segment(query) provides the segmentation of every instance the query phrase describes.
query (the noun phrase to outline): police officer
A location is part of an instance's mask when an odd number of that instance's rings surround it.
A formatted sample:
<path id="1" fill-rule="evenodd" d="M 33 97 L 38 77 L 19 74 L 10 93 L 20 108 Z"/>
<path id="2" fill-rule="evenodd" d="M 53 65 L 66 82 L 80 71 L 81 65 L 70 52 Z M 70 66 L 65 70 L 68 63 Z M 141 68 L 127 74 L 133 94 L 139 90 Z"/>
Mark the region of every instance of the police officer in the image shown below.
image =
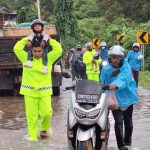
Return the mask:
<path id="1" fill-rule="evenodd" d="M 96 53 L 95 49 L 92 49 L 92 44 L 91 42 L 87 42 L 85 45 L 85 46 L 87 50 L 84 52 L 83 57 L 83 62 L 86 66 L 86 71 L 87 79 L 92 80 L 99 81 L 99 73 L 100 73 L 99 69 L 99 65 L 101 62 L 101 58 L 99 57 L 99 53 Z"/>
<path id="2" fill-rule="evenodd" d="M 38 141 L 38 118 L 40 115 L 40 120 L 39 125 L 40 135 L 45 137 L 48 136 L 48 132 L 47 132 L 50 127 L 50 121 L 52 114 L 51 100 L 52 90 L 52 76 L 51 78 L 52 65 L 61 55 L 62 54 L 62 50 L 61 46 L 56 40 L 49 38 L 49 43 L 52 48 L 52 51 L 47 54 L 48 58 L 48 65 L 47 63 L 48 69 L 48 73 L 44 75 L 41 71 L 43 65 L 42 64 L 42 55 L 44 51 L 43 48 L 37 45 L 32 47 L 33 59 L 32 64 L 33 64 L 32 68 L 27 68 L 23 66 L 22 83 L 21 82 L 20 94 L 24 95 L 26 114 L 28 129 L 28 140 L 33 141 Z M 28 37 L 26 37 L 21 39 L 21 40 L 17 42 L 14 48 L 14 51 L 16 55 L 23 65 L 27 60 L 27 53 L 24 49 L 28 41 Z"/>

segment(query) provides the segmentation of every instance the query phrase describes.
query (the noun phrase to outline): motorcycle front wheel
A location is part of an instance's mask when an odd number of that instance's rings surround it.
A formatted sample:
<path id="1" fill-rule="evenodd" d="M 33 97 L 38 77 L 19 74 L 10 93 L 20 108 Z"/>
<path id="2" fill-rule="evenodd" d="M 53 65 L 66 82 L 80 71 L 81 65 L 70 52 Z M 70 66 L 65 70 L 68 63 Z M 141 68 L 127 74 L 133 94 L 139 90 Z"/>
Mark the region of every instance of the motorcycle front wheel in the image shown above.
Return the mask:
<path id="1" fill-rule="evenodd" d="M 77 150 L 93 150 L 93 148 L 92 139 L 88 139 L 87 141 L 78 141 Z"/>

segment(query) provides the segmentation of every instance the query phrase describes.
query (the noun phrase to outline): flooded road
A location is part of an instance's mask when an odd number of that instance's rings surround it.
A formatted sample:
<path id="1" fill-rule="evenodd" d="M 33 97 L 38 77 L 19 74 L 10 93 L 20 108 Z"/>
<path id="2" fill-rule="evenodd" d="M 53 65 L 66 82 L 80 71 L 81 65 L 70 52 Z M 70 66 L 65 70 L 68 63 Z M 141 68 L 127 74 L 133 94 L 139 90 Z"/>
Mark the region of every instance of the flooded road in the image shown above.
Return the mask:
<path id="1" fill-rule="evenodd" d="M 53 108 L 53 115 L 51 124 L 52 132 L 50 138 L 45 140 L 39 139 L 39 141 L 35 143 L 30 142 L 26 141 L 24 137 L 27 133 L 27 129 L 23 97 L 0 97 L 0 150 L 68 150 L 66 131 L 67 130 L 66 126 L 67 120 L 67 109 L 70 95 L 71 91 L 63 91 L 66 87 L 62 87 L 61 92 L 61 96 L 52 98 Z M 133 119 L 134 123 L 133 140 L 133 145 L 130 150 L 149 150 L 150 144 L 150 127 L 149 129 L 150 123 L 150 91 L 144 89 L 140 87 L 138 90 L 139 99 L 139 103 L 134 107 L 134 112 Z M 110 114 L 111 129 L 109 141 L 108 150 L 117 150 L 116 142 L 115 138 L 113 125 L 114 123 L 112 115 Z M 63 82 L 65 86 L 71 85 L 71 80 L 65 78 Z"/>

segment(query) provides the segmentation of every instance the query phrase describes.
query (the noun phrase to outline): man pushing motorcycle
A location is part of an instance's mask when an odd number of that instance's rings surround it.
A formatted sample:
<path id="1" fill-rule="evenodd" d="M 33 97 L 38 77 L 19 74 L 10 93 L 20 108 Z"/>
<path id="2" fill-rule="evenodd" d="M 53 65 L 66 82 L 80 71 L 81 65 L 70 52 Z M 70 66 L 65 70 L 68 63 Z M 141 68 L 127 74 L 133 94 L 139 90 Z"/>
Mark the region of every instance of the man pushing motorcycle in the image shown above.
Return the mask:
<path id="1" fill-rule="evenodd" d="M 119 150 L 128 150 L 128 146 L 130 146 L 132 141 L 133 121 L 132 123 L 133 104 L 137 103 L 138 99 L 136 93 L 136 84 L 134 79 L 133 78 L 130 65 L 128 63 L 124 58 L 125 55 L 124 48 L 118 45 L 116 45 L 111 47 L 108 53 L 108 60 L 109 62 L 106 67 L 105 65 L 102 69 L 101 75 L 100 79 L 102 84 L 109 85 L 110 90 L 114 90 L 115 95 L 119 105 L 119 109 L 115 110 L 111 110 L 114 117 L 115 123 L 115 131 L 117 143 Z M 119 69 L 120 72 L 119 72 L 117 76 L 112 77 L 111 74 L 115 69 Z M 123 123 L 125 128 L 123 133 Z"/>

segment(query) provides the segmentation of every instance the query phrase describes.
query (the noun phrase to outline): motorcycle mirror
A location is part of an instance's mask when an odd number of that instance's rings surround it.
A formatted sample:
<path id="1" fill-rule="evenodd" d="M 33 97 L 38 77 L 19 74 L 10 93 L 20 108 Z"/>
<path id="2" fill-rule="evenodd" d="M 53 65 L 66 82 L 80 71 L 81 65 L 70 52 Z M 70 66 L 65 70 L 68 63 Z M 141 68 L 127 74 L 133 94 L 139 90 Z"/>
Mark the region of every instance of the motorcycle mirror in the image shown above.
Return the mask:
<path id="1" fill-rule="evenodd" d="M 120 71 L 119 67 L 118 69 L 116 69 L 111 73 L 111 77 L 117 76 L 120 72 Z"/>

